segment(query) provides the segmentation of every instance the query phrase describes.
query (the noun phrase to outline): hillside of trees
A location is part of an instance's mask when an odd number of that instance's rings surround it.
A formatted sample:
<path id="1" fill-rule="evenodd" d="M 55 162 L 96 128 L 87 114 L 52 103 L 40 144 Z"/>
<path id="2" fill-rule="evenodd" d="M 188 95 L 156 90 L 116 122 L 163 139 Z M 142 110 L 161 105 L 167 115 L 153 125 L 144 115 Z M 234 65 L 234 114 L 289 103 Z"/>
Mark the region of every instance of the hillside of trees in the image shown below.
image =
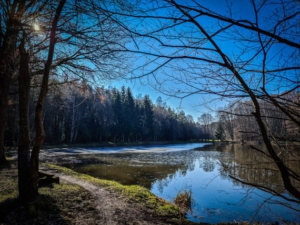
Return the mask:
<path id="1" fill-rule="evenodd" d="M 106 142 L 155 141 L 163 141 L 216 140 L 244 142 L 261 141 L 259 130 L 254 118 L 250 116 L 254 106 L 247 100 L 237 102 L 218 110 L 215 118 L 209 113 L 203 113 L 195 120 L 191 115 L 187 115 L 183 110 L 177 110 L 173 109 L 159 97 L 154 104 L 148 95 L 133 96 L 131 89 L 124 86 L 120 89 L 99 87 L 93 88 L 83 82 L 74 82 L 70 84 L 61 84 L 53 79 L 49 88 L 49 94 L 46 100 L 43 121 L 46 135 L 45 140 L 46 144 Z M 269 104 L 265 103 L 262 111 L 264 122 L 269 127 L 269 137 L 274 136 L 283 140 L 290 139 L 295 141 L 300 139 L 298 129 L 291 124 L 285 116 Z M 8 122 L 5 134 L 5 146 L 16 146 L 18 142 L 18 125 L 19 121 L 18 110 L 18 95 L 11 94 L 9 103 Z M 30 125 L 31 136 L 34 136 L 34 106 L 37 100 L 38 88 L 32 87 L 31 91 L 30 112 Z M 289 94 L 290 101 L 296 102 L 299 98 L 299 92 L 294 92 Z"/>
<path id="2" fill-rule="evenodd" d="M 46 136 L 45 143 L 49 144 L 72 143 L 84 143 L 108 141 L 117 142 L 142 141 L 185 141 L 195 139 L 201 139 L 208 136 L 203 133 L 200 123 L 196 123 L 191 115 L 186 115 L 184 111 L 177 111 L 171 108 L 159 97 L 154 104 L 148 95 L 134 97 L 130 88 L 123 87 L 119 90 L 115 88 L 106 89 L 102 87 L 93 88 L 83 83 L 74 82 L 71 84 L 58 84 L 53 81 L 49 88 L 49 94 L 46 100 L 43 121 Z M 17 95 L 11 95 L 8 116 L 8 124 L 5 134 L 6 146 L 17 146 L 18 136 L 18 100 Z M 30 112 L 30 125 L 31 135 L 34 135 L 34 105 L 37 100 L 36 91 L 33 87 L 31 91 Z"/>
<path id="3" fill-rule="evenodd" d="M 241 142 L 262 141 L 260 131 L 255 119 L 252 115 L 253 110 L 253 104 L 248 100 L 241 100 L 231 104 L 218 111 L 219 123 L 223 129 L 223 133 L 227 140 L 236 140 Z M 261 108 L 261 116 L 263 122 L 267 128 L 267 134 L 269 138 L 274 144 L 278 144 L 281 142 L 289 143 L 290 147 L 296 148 L 300 140 L 300 131 L 298 126 L 291 120 L 289 116 L 275 106 L 271 102 L 260 100 Z M 293 91 L 289 93 L 282 93 L 281 95 L 286 97 L 281 99 L 281 103 L 286 107 L 287 112 L 298 118 L 294 121 L 298 121 L 299 116 L 298 107 L 300 100 L 300 91 Z"/>

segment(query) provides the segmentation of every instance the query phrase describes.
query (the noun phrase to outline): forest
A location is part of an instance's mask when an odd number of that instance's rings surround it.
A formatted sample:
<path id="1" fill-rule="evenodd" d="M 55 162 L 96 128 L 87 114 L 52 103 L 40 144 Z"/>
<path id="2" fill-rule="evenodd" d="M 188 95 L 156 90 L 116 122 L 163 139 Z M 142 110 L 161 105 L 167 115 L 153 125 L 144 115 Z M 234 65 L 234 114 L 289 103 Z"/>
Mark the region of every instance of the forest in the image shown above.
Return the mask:
<path id="1" fill-rule="evenodd" d="M 43 116 L 43 121 L 46 135 L 45 140 L 45 144 L 75 143 L 89 143 L 93 142 L 98 143 L 110 141 L 111 142 L 154 141 L 184 141 L 208 138 L 208 134 L 204 133 L 199 123 L 195 123 L 192 115 L 186 115 L 184 111 L 177 112 L 171 108 L 159 97 L 154 104 L 148 95 L 134 97 L 130 88 L 122 87 L 120 91 L 115 88 L 106 89 L 102 87 L 93 88 L 83 83 L 74 82 L 74 83 L 61 85 L 57 84 L 53 81 L 49 89 L 49 93 L 45 103 L 45 108 Z M 6 145 L 11 146 L 17 145 L 18 139 L 18 133 L 17 124 L 19 123 L 18 114 L 18 99 L 10 98 L 7 129 L 5 135 Z M 35 94 L 36 90 L 31 90 L 30 117 L 31 126 L 29 130 L 34 131 L 34 108 L 32 107 L 36 101 Z"/>
<path id="2" fill-rule="evenodd" d="M 261 154 L 268 163 L 274 164 L 279 173 L 285 190 L 299 202 L 300 198 L 300 175 L 287 162 L 299 162 L 300 122 L 299 63 L 300 1 L 223 1 L 221 5 L 198 1 L 184 2 L 174 0 L 156 1 L 108 1 L 84 0 L 70 1 L 0 0 L 0 165 L 7 163 L 5 154 L 8 146 L 17 146 L 19 199 L 26 202 L 36 199 L 38 195 L 38 185 L 39 155 L 44 143 L 52 144 L 69 143 L 148 141 L 176 141 L 217 139 L 249 143 L 252 150 Z M 160 99 L 154 103 L 149 95 L 134 96 L 129 88 L 124 87 L 120 90 L 101 87 L 101 82 L 118 79 L 137 80 L 167 96 L 183 100 L 192 95 L 198 95 L 203 106 L 213 102 L 226 102 L 226 106 L 216 109 L 216 117 L 204 112 L 196 121 L 182 111 L 173 109 Z M 264 187 L 258 187 L 275 195 L 279 193 Z M 252 146 L 252 141 L 260 142 L 261 146 Z"/>
<path id="3" fill-rule="evenodd" d="M 131 89 L 124 86 L 119 90 L 115 88 L 93 87 L 82 82 L 74 82 L 61 84 L 56 80 L 52 80 L 50 85 L 43 115 L 43 122 L 46 135 L 44 144 L 95 143 L 108 142 L 157 141 L 211 141 L 216 140 L 242 142 L 260 142 L 259 128 L 256 126 L 254 118 L 248 115 L 254 110 L 250 101 L 239 101 L 218 110 L 215 117 L 208 113 L 201 114 L 196 120 L 190 115 L 186 115 L 184 111 L 172 109 L 159 96 L 154 104 L 149 95 L 133 96 Z M 270 104 L 262 103 L 262 116 L 269 129 L 269 135 L 282 140 L 300 140 L 300 134 L 296 126 L 288 122 L 288 118 Z M 5 135 L 5 146 L 16 146 L 18 142 L 18 96 L 12 94 L 9 99 L 8 118 Z M 37 87 L 31 89 L 31 99 L 29 107 L 31 137 L 34 135 L 34 106 L 37 99 Z M 299 101 L 299 92 L 289 93 L 285 104 Z"/>

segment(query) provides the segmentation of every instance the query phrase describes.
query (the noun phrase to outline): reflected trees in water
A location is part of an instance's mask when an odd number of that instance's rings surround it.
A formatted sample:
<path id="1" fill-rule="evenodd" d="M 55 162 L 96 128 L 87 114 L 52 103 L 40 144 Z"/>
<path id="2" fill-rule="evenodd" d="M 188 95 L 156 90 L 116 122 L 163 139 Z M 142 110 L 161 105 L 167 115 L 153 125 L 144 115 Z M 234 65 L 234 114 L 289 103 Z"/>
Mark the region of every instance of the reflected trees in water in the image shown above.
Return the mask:
<path id="1" fill-rule="evenodd" d="M 174 152 L 162 152 L 158 153 L 154 152 L 126 154 L 118 153 L 99 157 L 101 162 L 106 162 L 99 165 L 94 165 L 75 168 L 75 170 L 103 178 L 110 179 L 115 179 L 124 184 L 137 184 L 142 185 L 148 188 L 155 194 L 167 200 L 172 201 L 179 192 L 183 192 L 184 190 L 191 191 L 192 197 L 195 202 L 193 206 L 193 213 L 187 214 L 198 219 L 202 216 L 209 218 L 209 221 L 233 221 L 234 219 L 241 218 L 248 221 L 252 219 L 263 221 L 278 221 L 279 217 L 296 220 L 295 212 L 291 212 L 290 208 L 297 210 L 299 204 L 295 204 L 295 199 L 285 191 L 278 172 L 275 165 L 262 158 L 259 153 L 254 151 L 246 145 L 234 144 L 217 144 L 194 150 L 189 150 Z M 247 185 L 247 183 L 274 189 L 282 196 L 277 196 L 272 193 L 268 193 L 268 190 L 256 188 L 252 185 Z M 216 215 L 219 219 L 213 219 Z M 265 218 L 260 217 L 265 214 Z M 94 174 L 98 171 L 98 175 Z"/>
<path id="2" fill-rule="evenodd" d="M 294 170 L 292 160 L 299 162 L 300 157 L 298 149 L 300 141 L 299 132 L 300 125 L 299 100 L 299 53 L 300 45 L 298 40 L 300 30 L 298 25 L 300 4 L 296 1 L 224 1 L 218 5 L 210 2 L 165 0 L 166 1 L 148 1 L 141 5 L 141 10 L 130 15 L 111 13 L 141 25 L 132 27 L 127 22 L 128 28 L 136 42 L 143 43 L 143 49 L 136 46 L 128 47 L 123 50 L 135 53 L 140 63 L 131 74 L 131 78 L 143 78 L 156 89 L 169 96 L 183 99 L 192 95 L 197 94 L 203 98 L 203 104 L 208 104 L 219 101 L 228 101 L 234 110 L 223 110 L 224 113 L 230 114 L 242 122 L 236 133 L 241 135 L 239 140 L 244 142 L 248 140 L 262 142 L 264 147 L 251 145 L 253 151 L 258 152 L 264 161 L 256 164 L 262 163 L 266 164 L 266 168 L 260 168 L 266 177 L 273 172 L 268 164 L 275 166 L 282 183 L 282 187 L 291 195 L 300 203 L 300 175 L 298 170 Z M 275 195 L 283 195 L 270 186 L 261 186 L 235 178 L 241 182 L 258 187 Z"/>
<path id="3" fill-rule="evenodd" d="M 273 161 L 268 157 L 264 156 L 259 152 L 255 152 L 250 148 L 246 146 L 236 145 L 229 145 L 224 147 L 224 152 L 230 153 L 231 157 L 224 157 L 220 158 L 220 162 L 222 166 L 220 173 L 222 177 L 230 177 L 233 179 L 237 186 L 242 184 L 246 187 L 254 187 L 264 191 L 273 194 L 270 196 L 277 196 L 282 198 L 282 200 L 287 200 L 291 202 L 299 203 L 297 199 L 287 192 L 282 182 L 280 172 Z M 299 165 L 294 161 L 290 161 L 286 164 L 296 172 L 300 173 L 299 169 Z M 276 200 L 275 204 L 284 204 L 277 200 Z M 296 181 L 292 182 L 295 187 L 298 185 Z M 272 202 L 272 197 L 268 200 L 267 198 L 266 201 Z M 292 206 L 286 205 L 290 208 Z M 293 209 L 300 210 L 295 208 Z"/>

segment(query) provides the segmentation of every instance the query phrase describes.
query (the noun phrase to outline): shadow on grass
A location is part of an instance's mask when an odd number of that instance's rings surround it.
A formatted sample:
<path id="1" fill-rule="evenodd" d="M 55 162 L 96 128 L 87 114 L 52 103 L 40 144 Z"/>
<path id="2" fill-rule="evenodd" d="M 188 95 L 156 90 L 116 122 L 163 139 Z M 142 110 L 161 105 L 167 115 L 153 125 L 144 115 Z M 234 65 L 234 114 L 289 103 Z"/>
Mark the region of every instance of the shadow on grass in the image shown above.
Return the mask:
<path id="1" fill-rule="evenodd" d="M 91 221 L 98 216 L 98 214 L 94 204 L 94 200 L 88 191 L 84 190 L 79 186 L 65 183 L 57 184 L 51 184 L 47 186 L 39 188 L 39 195 L 36 201 L 29 204 L 23 204 L 17 200 L 18 192 L 18 175 L 16 163 L 11 162 L 11 164 L 0 169 L 0 224 L 72 224 L 76 223 L 81 224 L 85 224 Z"/>
<path id="2" fill-rule="evenodd" d="M 17 161 L 11 158 L 7 158 L 5 162 L 1 162 L 0 165 L 0 171 L 4 169 L 9 169 L 13 167 L 14 165 L 15 167 L 16 162 Z"/>
<path id="3" fill-rule="evenodd" d="M 24 204 L 20 202 L 17 198 L 10 198 L 5 201 L 0 203 L 0 224 L 4 223 L 5 224 L 71 224 L 69 220 L 64 218 L 61 214 L 61 211 L 57 205 L 57 201 L 50 196 L 41 194 L 35 202 Z"/>

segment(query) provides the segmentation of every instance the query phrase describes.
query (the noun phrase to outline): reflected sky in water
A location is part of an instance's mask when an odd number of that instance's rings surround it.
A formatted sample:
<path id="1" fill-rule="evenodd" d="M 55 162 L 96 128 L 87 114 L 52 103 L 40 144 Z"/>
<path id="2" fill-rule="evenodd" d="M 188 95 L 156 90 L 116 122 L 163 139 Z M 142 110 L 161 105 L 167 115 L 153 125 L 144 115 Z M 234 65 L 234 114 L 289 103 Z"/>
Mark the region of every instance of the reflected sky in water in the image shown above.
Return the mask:
<path id="1" fill-rule="evenodd" d="M 238 178 L 242 179 L 248 182 L 258 181 L 269 187 L 276 187 L 279 191 L 281 183 L 280 177 L 269 172 L 274 170 L 264 168 L 263 173 L 258 171 L 253 165 L 249 166 L 249 162 L 254 161 L 252 151 L 240 145 L 212 146 L 207 146 L 200 150 L 189 150 L 179 151 L 180 145 L 178 145 L 175 151 L 155 151 L 160 146 L 155 146 L 152 152 L 147 146 L 147 152 L 121 152 L 114 154 L 101 154 L 97 156 L 100 163 L 91 165 L 82 166 L 75 168 L 76 171 L 89 174 L 93 176 L 117 181 L 126 185 L 137 184 L 144 186 L 149 189 L 156 195 L 167 200 L 172 201 L 179 192 L 186 190 L 191 190 L 193 201 L 192 212 L 187 214 L 188 220 L 211 223 L 241 221 L 248 221 L 275 222 L 292 221 L 300 223 L 300 213 L 278 204 L 279 200 L 282 204 L 282 199 L 273 196 L 260 190 L 241 184 L 235 181 L 228 176 L 230 174 L 238 174 Z M 224 170 L 223 164 L 231 165 L 235 165 L 234 171 L 228 169 Z M 192 144 L 187 148 L 192 149 L 203 146 L 203 144 Z M 241 162 L 247 162 L 247 166 L 241 166 Z M 293 207 L 300 209 L 299 205 L 294 204 Z M 257 179 L 262 176 L 264 179 Z"/>

